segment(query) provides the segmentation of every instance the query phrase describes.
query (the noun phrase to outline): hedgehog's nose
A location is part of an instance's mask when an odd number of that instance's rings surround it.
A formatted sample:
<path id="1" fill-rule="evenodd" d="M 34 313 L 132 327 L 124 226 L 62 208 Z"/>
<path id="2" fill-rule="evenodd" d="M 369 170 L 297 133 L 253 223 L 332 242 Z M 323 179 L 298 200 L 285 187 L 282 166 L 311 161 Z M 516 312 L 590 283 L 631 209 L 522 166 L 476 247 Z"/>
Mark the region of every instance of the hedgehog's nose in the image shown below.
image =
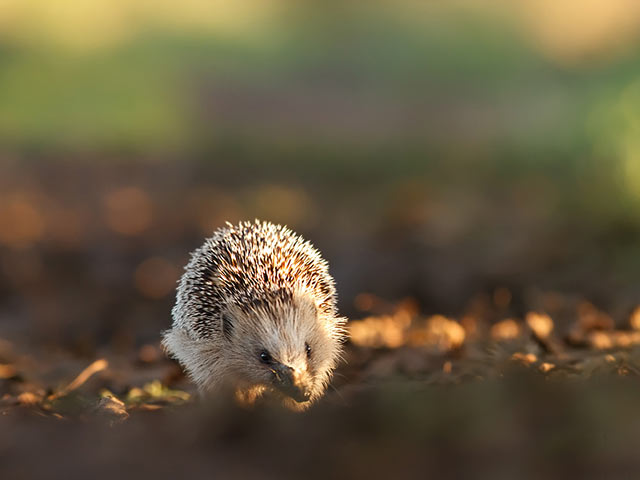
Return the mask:
<path id="1" fill-rule="evenodd" d="M 302 386 L 296 377 L 294 369 L 286 365 L 280 363 L 272 365 L 272 369 L 271 369 L 274 375 L 274 384 L 281 392 L 290 397 L 299 403 L 308 401 L 310 398 L 310 394 L 304 386 Z"/>

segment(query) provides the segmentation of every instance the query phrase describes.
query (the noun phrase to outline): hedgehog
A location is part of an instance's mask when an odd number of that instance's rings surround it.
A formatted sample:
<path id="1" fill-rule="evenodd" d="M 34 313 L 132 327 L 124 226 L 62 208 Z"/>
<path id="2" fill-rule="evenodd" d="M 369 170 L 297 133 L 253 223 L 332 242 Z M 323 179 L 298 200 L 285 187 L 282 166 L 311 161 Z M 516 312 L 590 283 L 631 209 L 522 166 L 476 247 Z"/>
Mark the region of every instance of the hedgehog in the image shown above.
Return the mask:
<path id="1" fill-rule="evenodd" d="M 197 249 L 193 252 L 178 285 L 175 305 L 172 310 L 172 328 L 163 333 L 163 346 L 170 357 L 176 359 L 203 394 L 230 392 L 243 404 L 252 404 L 265 395 L 294 410 L 304 410 L 325 393 L 339 358 L 346 335 L 344 318 L 338 315 L 335 283 L 329 272 L 327 263 L 313 245 L 286 227 L 256 220 L 220 228 Z"/>

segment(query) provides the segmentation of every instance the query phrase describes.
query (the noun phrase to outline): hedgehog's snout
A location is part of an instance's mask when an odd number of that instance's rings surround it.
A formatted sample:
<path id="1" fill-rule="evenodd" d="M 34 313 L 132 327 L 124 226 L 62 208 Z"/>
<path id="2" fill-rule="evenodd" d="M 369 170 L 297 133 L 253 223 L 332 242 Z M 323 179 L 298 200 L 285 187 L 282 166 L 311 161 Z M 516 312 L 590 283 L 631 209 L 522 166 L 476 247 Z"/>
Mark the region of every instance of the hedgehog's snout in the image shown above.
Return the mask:
<path id="1" fill-rule="evenodd" d="M 274 386 L 282 393 L 299 403 L 305 402 L 310 400 L 311 395 L 302 375 L 296 370 L 289 366 L 280 363 L 272 365 L 271 370 L 274 376 Z"/>

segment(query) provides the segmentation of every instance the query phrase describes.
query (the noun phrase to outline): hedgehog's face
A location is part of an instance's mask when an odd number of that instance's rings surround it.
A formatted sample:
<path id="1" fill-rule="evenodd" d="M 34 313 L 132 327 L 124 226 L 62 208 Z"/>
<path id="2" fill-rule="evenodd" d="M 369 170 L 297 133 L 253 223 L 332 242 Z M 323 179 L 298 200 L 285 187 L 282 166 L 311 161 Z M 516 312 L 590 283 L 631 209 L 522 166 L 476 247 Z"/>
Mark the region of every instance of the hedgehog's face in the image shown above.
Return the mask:
<path id="1" fill-rule="evenodd" d="M 299 297 L 292 300 L 251 309 L 230 308 L 224 313 L 223 320 L 225 338 L 233 354 L 228 357 L 230 370 L 234 372 L 239 389 L 273 393 L 283 398 L 285 404 L 295 408 L 304 408 L 324 392 L 340 351 L 340 338 L 335 335 L 335 325 L 329 324 L 337 320 L 322 318 L 312 300 L 305 297 Z"/>

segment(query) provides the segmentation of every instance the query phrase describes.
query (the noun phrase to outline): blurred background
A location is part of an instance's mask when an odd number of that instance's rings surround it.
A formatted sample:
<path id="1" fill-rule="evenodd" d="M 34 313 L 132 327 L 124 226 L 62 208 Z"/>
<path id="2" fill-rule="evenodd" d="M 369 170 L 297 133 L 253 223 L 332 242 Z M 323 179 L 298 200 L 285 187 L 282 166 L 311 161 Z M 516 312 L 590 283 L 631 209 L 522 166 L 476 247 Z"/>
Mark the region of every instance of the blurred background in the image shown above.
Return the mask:
<path id="1" fill-rule="evenodd" d="M 459 478 L 634 478 L 638 470 L 640 324 L 640 3 L 636 0 L 335 1 L 107 0 L 0 0 L 0 478 L 82 478 L 209 477 L 213 471 L 234 478 L 283 478 L 272 469 L 315 478 L 392 476 Z M 191 252 L 224 223 L 257 218 L 286 224 L 313 242 L 327 258 L 338 286 L 341 313 L 350 317 L 351 341 L 330 390 L 318 407 L 295 417 L 270 410 L 240 411 L 196 403 L 179 410 L 194 388 L 159 350 L 160 331 L 169 327 L 176 282 Z"/>
<path id="2" fill-rule="evenodd" d="M 169 327 L 175 284 L 191 251 L 224 222 L 258 218 L 284 223 L 311 240 L 326 255 L 338 284 L 341 312 L 352 317 L 363 316 L 376 297 L 393 303 L 409 297 L 424 314 L 462 315 L 477 296 L 503 294 L 513 315 L 524 315 L 547 291 L 581 298 L 611 313 L 615 322 L 624 322 L 640 291 L 640 6 L 635 0 L 583 0 L 579 5 L 551 0 L 414 2 L 394 1 L 301 3 L 289 1 L 233 2 L 212 0 L 4 1 L 0 5 L 0 337 L 19 343 L 66 350 L 91 357 L 106 346 L 117 351 L 159 341 L 159 330 Z"/>

